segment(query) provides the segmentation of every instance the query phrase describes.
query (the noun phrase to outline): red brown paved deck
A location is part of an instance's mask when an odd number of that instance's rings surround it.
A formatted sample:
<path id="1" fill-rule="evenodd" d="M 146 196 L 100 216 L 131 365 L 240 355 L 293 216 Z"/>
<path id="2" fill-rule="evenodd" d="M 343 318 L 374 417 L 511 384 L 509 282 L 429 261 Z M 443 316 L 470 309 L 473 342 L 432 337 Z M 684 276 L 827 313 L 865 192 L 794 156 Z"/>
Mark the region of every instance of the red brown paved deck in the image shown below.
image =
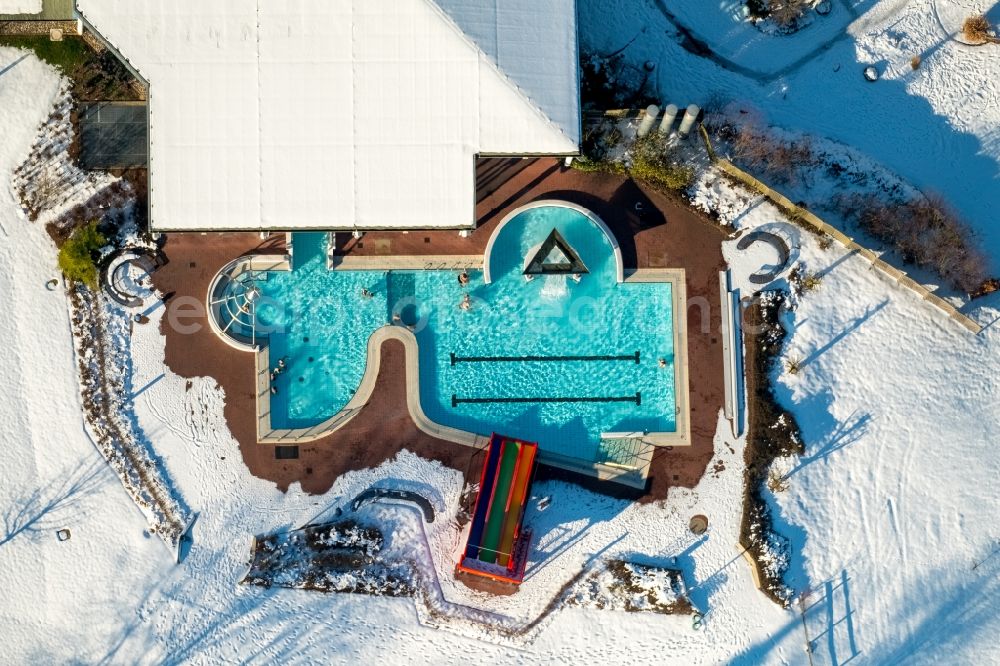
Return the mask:
<path id="1" fill-rule="evenodd" d="M 472 463 L 476 451 L 470 448 L 440 441 L 423 433 L 412 423 L 406 406 L 404 352 L 402 344 L 392 340 L 383 343 L 381 372 L 370 402 L 345 426 L 332 436 L 316 442 L 300 445 L 300 458 L 293 460 L 275 460 L 274 446 L 258 444 L 256 440 L 255 385 L 252 354 L 234 349 L 223 342 L 210 330 L 203 314 L 190 320 L 201 323 L 201 330 L 192 334 L 179 333 L 171 327 L 166 316 L 163 320 L 163 331 L 166 336 L 166 364 L 177 374 L 187 377 L 211 375 L 227 393 L 224 413 L 233 436 L 239 443 L 244 462 L 255 476 L 273 481 L 282 491 L 298 480 L 306 492 L 321 493 L 327 491 L 334 480 L 347 471 L 377 466 L 405 448 L 424 457 L 437 460 L 464 473 L 470 470 L 477 479 L 480 462 Z M 164 248 L 171 261 L 154 275 L 157 287 L 165 293 L 176 292 L 169 302 L 178 303 L 183 295 L 204 299 L 210 282 L 219 269 L 234 258 L 262 248 L 257 234 L 172 234 Z M 267 246 L 272 252 L 284 245 L 282 241 L 271 241 Z"/>
<path id="2" fill-rule="evenodd" d="M 689 305 L 688 338 L 692 445 L 671 450 L 658 449 L 653 461 L 650 486 L 643 499 L 664 498 L 669 486 L 693 487 L 702 476 L 711 457 L 718 414 L 724 400 L 718 271 L 725 268 L 720 246 L 725 234 L 713 223 L 682 204 L 623 177 L 604 174 L 588 174 L 564 168 L 558 159 L 520 160 L 481 160 L 476 171 L 480 194 L 477 206 L 478 228 L 467 238 L 461 238 L 456 231 L 368 232 L 359 240 L 338 233 L 338 254 L 373 255 L 482 254 L 491 233 L 502 217 L 518 206 L 538 199 L 557 198 L 580 204 L 599 214 L 618 238 L 626 267 L 665 267 L 686 269 Z M 297 480 L 307 492 L 322 493 L 345 471 L 373 466 L 405 448 L 477 477 L 471 449 L 426 436 L 413 425 L 406 410 L 402 347 L 397 343 L 384 345 L 385 358 L 372 401 L 343 429 L 320 441 L 300 446 L 300 459 L 275 461 L 273 447 L 256 443 L 253 392 L 253 358 L 222 343 L 205 323 L 197 333 L 184 335 L 165 325 L 167 366 L 181 376 L 212 375 L 227 392 L 225 415 L 251 473 L 285 488 Z M 256 234 L 171 234 L 164 249 L 171 262 L 154 276 L 159 290 L 204 300 L 210 279 L 226 263 L 262 243 Z M 631 495 L 627 488 L 570 476 L 556 470 L 542 469 L 539 477 L 564 477 L 603 492 Z"/>

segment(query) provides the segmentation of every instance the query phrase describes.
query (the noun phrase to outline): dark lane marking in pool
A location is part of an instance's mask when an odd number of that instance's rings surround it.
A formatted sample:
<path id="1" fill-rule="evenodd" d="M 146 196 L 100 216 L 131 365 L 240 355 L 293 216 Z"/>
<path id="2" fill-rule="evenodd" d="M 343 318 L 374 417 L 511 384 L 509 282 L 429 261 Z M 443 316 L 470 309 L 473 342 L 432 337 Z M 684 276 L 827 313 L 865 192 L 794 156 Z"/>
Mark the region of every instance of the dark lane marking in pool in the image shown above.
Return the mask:
<path id="1" fill-rule="evenodd" d="M 634 396 L 586 397 L 482 397 L 460 398 L 455 394 L 452 395 L 452 407 L 456 407 L 460 404 L 514 403 L 597 403 L 632 402 L 641 407 L 641 392 L 637 391 Z"/>
<path id="2" fill-rule="evenodd" d="M 629 355 L 578 355 L 556 356 L 473 356 L 463 357 L 450 353 L 451 366 L 462 363 L 497 362 L 564 362 L 587 361 L 630 361 L 640 365 L 640 352 L 637 351 Z"/>

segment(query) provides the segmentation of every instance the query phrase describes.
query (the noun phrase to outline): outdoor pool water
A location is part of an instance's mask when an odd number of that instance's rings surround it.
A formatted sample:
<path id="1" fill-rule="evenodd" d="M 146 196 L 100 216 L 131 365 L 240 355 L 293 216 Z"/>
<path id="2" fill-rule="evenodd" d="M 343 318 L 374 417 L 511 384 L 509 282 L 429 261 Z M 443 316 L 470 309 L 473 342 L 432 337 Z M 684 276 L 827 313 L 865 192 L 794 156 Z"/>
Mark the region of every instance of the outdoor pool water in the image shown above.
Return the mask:
<path id="1" fill-rule="evenodd" d="M 597 460 L 601 432 L 675 431 L 674 357 L 671 283 L 618 283 L 613 248 L 601 229 L 585 215 L 569 208 L 545 207 L 526 210 L 506 224 L 496 239 L 491 256 L 492 283 L 486 285 L 482 270 L 469 270 L 469 284 L 462 286 L 455 270 L 397 271 L 327 270 L 325 233 L 294 234 L 294 270 L 269 272 L 258 284 L 263 295 L 257 307 L 257 333 L 270 339 L 272 365 L 284 357 L 288 368 L 276 378 L 278 393 L 272 397 L 272 427 L 306 428 L 334 416 L 350 400 L 364 375 L 369 335 L 384 324 L 411 325 L 419 343 L 421 404 L 428 417 L 438 423 L 486 435 L 493 431 L 536 442 L 544 449 L 585 460 Z M 522 273 L 525 264 L 553 229 L 557 229 L 589 270 L 576 282 L 571 275 L 541 275 L 528 282 Z M 466 293 L 472 298 L 469 310 L 459 306 Z"/>

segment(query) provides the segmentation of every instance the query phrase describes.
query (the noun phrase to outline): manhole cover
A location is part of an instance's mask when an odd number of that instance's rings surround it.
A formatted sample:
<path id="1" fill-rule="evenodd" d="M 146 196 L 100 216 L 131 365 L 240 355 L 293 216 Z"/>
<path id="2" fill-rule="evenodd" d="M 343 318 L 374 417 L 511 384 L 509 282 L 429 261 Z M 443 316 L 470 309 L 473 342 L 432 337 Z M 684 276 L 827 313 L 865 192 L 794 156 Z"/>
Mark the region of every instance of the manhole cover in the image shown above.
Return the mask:
<path id="1" fill-rule="evenodd" d="M 696 535 L 704 534 L 707 530 L 708 526 L 708 518 L 703 515 L 695 515 L 690 519 L 689 526 L 690 531 Z"/>

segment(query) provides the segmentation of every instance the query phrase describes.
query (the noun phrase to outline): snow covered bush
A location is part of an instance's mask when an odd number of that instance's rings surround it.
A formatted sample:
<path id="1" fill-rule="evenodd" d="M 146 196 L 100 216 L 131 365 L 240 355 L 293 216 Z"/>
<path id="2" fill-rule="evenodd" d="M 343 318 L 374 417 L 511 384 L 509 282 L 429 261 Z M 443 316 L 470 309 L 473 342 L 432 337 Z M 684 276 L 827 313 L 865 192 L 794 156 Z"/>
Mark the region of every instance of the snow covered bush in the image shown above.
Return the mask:
<path id="1" fill-rule="evenodd" d="M 970 294 L 980 294 L 988 283 L 988 260 L 976 247 L 973 232 L 941 197 L 923 193 L 887 169 L 847 146 L 828 140 L 767 126 L 764 121 L 737 105 L 729 104 L 707 119 L 706 124 L 720 154 L 729 154 L 734 164 L 796 204 L 793 208 L 783 208 L 787 219 L 813 229 L 804 216 L 806 209 L 847 234 L 860 236 L 857 242 L 879 253 L 896 253 L 901 261 L 935 273 L 951 288 Z M 891 263 L 894 259 L 891 254 L 881 258 Z M 830 241 L 828 237 L 820 243 L 828 248 Z"/>
<path id="2" fill-rule="evenodd" d="M 129 320 L 125 312 L 108 303 L 100 293 L 81 284 L 69 289 L 69 295 L 72 306 L 72 326 L 78 361 L 81 395 L 87 429 L 96 447 L 117 475 L 129 495 L 146 517 L 152 533 L 159 535 L 172 550 L 176 551 L 183 535 L 191 523 L 192 513 L 174 487 L 134 416 L 134 395 L 127 389 L 132 362 L 129 350 Z"/>
<path id="3" fill-rule="evenodd" d="M 790 34 L 806 26 L 810 22 L 813 0 L 747 0 L 746 4 L 749 16 L 752 22 L 766 32 L 773 32 L 781 34 Z"/>
<path id="4" fill-rule="evenodd" d="M 403 563 L 390 563 L 379 561 L 378 556 L 384 544 L 383 534 L 376 527 L 361 525 L 351 519 L 340 522 L 306 526 L 300 529 L 260 536 L 255 539 L 250 566 L 241 583 L 266 587 L 276 586 L 327 592 L 346 592 L 388 596 L 411 596 L 415 591 L 410 567 Z"/>
<path id="5" fill-rule="evenodd" d="M 766 291 L 756 294 L 746 315 L 745 329 L 749 334 L 746 357 L 749 421 L 745 453 L 744 504 L 739 543 L 751 556 L 757 569 L 762 591 L 778 604 L 786 607 L 794 594 L 782 579 L 788 565 L 789 547 L 786 539 L 774 532 L 770 509 L 763 495 L 763 488 L 768 484 L 773 462 L 777 457 L 801 455 L 803 451 L 801 433 L 793 415 L 779 406 L 772 385 L 775 365 L 783 349 L 786 332 L 779 320 L 779 314 L 787 299 L 785 292 Z"/>
<path id="6" fill-rule="evenodd" d="M 688 614 L 695 611 L 686 594 L 686 589 L 680 570 L 613 559 L 600 565 L 572 589 L 566 600 L 566 604 L 592 608 L 633 612 L 654 612 L 664 614 Z"/>
<path id="7" fill-rule="evenodd" d="M 758 494 L 758 499 L 748 505 L 747 532 L 741 536 L 741 544 L 752 556 L 758 567 L 758 576 L 762 591 L 776 603 L 786 608 L 790 605 L 795 593 L 783 580 L 790 563 L 791 549 L 789 540 L 774 531 L 770 507 Z"/>
<path id="8" fill-rule="evenodd" d="M 767 481 L 767 488 L 773 493 L 778 493 L 787 491 L 789 487 L 789 480 L 781 471 L 772 467 L 768 472 Z"/>
<path id="9" fill-rule="evenodd" d="M 787 334 L 779 320 L 779 314 L 787 299 L 786 293 L 778 291 L 766 291 L 756 294 L 746 315 L 745 327 L 750 337 L 747 352 L 748 392 L 750 396 L 750 427 L 747 439 L 748 466 L 758 467 L 757 463 L 764 461 L 767 468 L 774 458 L 783 455 L 800 455 L 803 449 L 800 430 L 791 413 L 785 410 L 778 404 L 772 388 L 772 382 L 777 361 L 781 356 Z M 760 468 L 761 477 L 765 470 Z"/>
<path id="10" fill-rule="evenodd" d="M 105 191 L 127 185 L 108 173 L 84 170 L 74 163 L 73 153 L 79 138 L 72 121 L 75 110 L 75 103 L 69 91 L 69 82 L 64 81 L 53 111 L 45 122 L 39 127 L 38 136 L 27 158 L 14 172 L 12 183 L 28 219 L 42 222 L 57 245 L 61 245 L 77 227 L 103 216 L 104 210 L 94 206 L 84 209 L 80 202 L 98 201 Z M 134 199 L 131 193 L 123 190 L 124 200 Z"/>

